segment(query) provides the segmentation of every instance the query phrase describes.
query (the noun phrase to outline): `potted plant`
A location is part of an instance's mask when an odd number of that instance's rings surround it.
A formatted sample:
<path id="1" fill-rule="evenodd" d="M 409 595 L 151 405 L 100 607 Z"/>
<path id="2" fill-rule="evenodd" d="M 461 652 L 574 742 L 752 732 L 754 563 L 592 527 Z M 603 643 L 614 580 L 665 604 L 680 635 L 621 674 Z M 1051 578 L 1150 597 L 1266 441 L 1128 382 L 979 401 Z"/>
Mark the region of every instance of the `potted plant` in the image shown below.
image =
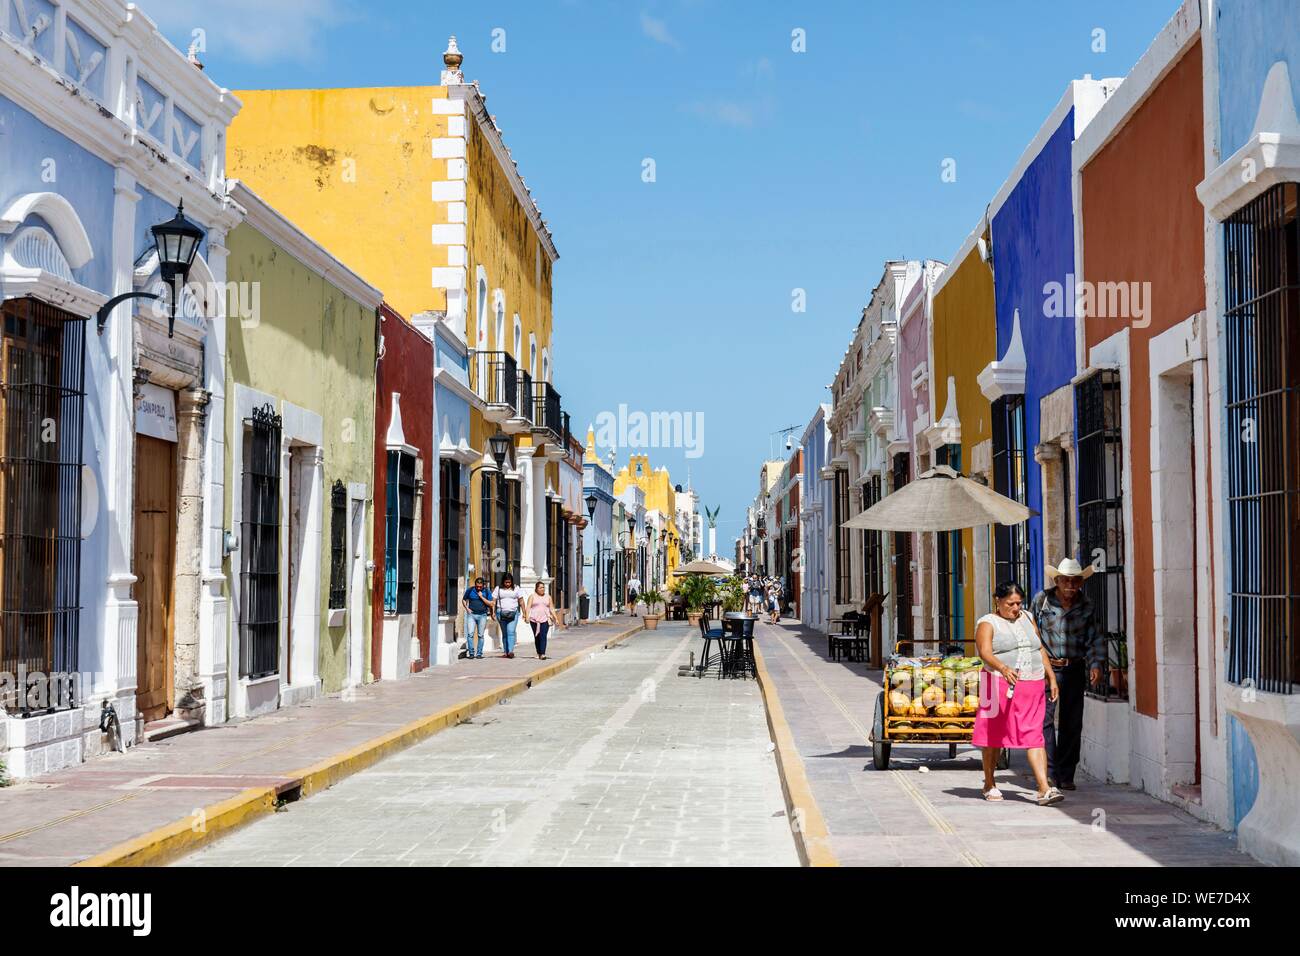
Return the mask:
<path id="1" fill-rule="evenodd" d="M 680 581 L 676 587 L 676 594 L 682 598 L 685 604 L 688 620 L 693 625 L 698 626 L 701 617 L 706 607 L 712 603 L 714 596 L 715 586 L 711 579 L 700 575 L 691 575 Z"/>
<path id="2" fill-rule="evenodd" d="M 1128 651 L 1126 641 L 1122 639 L 1112 642 L 1112 660 L 1108 660 L 1109 678 L 1111 688 L 1115 697 L 1123 699 L 1127 697 L 1128 683 Z"/>
<path id="3" fill-rule="evenodd" d="M 745 600 L 744 585 L 741 579 L 732 577 L 717 587 L 717 596 L 721 602 L 723 612 L 741 612 L 744 608 Z"/>
<path id="4" fill-rule="evenodd" d="M 643 618 L 646 629 L 657 629 L 660 615 L 655 608 L 663 603 L 663 596 L 655 586 L 642 593 L 641 597 L 646 605 L 646 612 Z"/>

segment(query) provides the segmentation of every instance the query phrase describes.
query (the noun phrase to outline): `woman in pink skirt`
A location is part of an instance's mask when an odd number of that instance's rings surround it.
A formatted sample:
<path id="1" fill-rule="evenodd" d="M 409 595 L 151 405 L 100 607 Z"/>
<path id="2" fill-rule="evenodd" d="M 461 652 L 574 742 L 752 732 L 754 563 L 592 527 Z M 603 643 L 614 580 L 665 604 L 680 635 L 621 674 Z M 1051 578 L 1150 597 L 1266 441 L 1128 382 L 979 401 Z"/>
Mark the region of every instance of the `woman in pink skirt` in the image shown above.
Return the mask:
<path id="1" fill-rule="evenodd" d="M 1039 806 L 1048 806 L 1064 801 L 1064 794 L 1048 784 L 1043 727 L 1047 692 L 1055 702 L 1059 693 L 1056 679 L 1032 617 L 1023 611 L 1024 591 L 1013 582 L 1000 585 L 995 592 L 995 611 L 978 619 L 975 638 L 977 651 L 984 664 L 980 677 L 980 707 L 975 720 L 972 743 L 983 749 L 984 799 L 997 802 L 1004 799 L 993 778 L 998 754 L 1002 748 L 1027 749 L 1027 757 L 1036 780 Z"/>

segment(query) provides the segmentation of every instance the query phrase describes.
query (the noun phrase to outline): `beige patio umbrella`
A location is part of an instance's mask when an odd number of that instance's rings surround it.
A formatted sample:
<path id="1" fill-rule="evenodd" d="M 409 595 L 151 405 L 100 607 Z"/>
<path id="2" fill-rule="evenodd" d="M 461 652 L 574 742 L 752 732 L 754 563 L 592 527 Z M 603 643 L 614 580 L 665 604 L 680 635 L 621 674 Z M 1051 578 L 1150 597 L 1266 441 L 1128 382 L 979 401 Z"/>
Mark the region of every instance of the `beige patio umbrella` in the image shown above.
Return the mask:
<path id="1" fill-rule="evenodd" d="M 840 526 L 849 529 L 912 532 L 933 532 L 959 530 L 997 523 L 1011 526 L 1025 521 L 1033 512 L 1027 507 L 959 474 L 947 466 L 936 466 Z"/>
<path id="2" fill-rule="evenodd" d="M 728 575 L 732 573 L 719 565 L 703 559 L 696 559 L 684 565 L 678 566 L 674 571 L 675 575 L 687 575 L 691 574 L 706 575 Z"/>

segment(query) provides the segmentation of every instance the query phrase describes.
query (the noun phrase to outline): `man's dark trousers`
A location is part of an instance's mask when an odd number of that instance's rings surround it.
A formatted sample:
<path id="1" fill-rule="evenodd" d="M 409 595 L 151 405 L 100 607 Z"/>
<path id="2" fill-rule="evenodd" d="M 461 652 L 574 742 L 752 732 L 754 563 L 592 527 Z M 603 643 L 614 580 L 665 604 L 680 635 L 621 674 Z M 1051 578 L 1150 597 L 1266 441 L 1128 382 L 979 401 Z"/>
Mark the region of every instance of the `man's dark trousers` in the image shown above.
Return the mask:
<path id="1" fill-rule="evenodd" d="M 1084 705 L 1084 694 L 1087 686 L 1088 670 L 1084 660 L 1075 660 L 1055 670 L 1059 691 L 1059 698 L 1055 703 L 1047 699 L 1044 720 L 1044 736 L 1049 776 L 1058 782 L 1073 782 L 1080 755 Z M 1060 714 L 1059 734 L 1054 724 L 1054 717 L 1059 708 Z"/>

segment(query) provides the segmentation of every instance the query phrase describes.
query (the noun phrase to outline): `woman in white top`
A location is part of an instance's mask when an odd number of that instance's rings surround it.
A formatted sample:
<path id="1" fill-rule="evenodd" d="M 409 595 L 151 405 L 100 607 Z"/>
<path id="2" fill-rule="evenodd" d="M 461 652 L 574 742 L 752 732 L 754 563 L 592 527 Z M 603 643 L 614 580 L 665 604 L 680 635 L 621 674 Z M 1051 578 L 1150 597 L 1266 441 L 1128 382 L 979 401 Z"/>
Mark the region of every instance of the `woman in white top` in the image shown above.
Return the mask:
<path id="1" fill-rule="evenodd" d="M 972 743 L 983 749 L 984 798 L 993 802 L 1004 799 L 993 780 L 998 753 L 1002 748 L 1025 749 L 1037 784 L 1037 804 L 1046 806 L 1061 802 L 1065 796 L 1047 781 L 1043 726 L 1047 692 L 1055 702 L 1059 693 L 1056 679 L 1032 617 L 1023 611 L 1024 591 L 1012 581 L 995 589 L 995 611 L 978 619 L 975 638 L 977 651 L 984 664 L 980 677 L 980 706 L 975 721 Z"/>
<path id="2" fill-rule="evenodd" d="M 512 575 L 507 573 L 503 577 L 496 593 L 496 612 L 502 635 L 503 657 L 514 658 L 514 649 L 516 638 L 516 630 L 519 620 L 521 603 L 526 599 L 526 592 L 516 586 Z"/>

